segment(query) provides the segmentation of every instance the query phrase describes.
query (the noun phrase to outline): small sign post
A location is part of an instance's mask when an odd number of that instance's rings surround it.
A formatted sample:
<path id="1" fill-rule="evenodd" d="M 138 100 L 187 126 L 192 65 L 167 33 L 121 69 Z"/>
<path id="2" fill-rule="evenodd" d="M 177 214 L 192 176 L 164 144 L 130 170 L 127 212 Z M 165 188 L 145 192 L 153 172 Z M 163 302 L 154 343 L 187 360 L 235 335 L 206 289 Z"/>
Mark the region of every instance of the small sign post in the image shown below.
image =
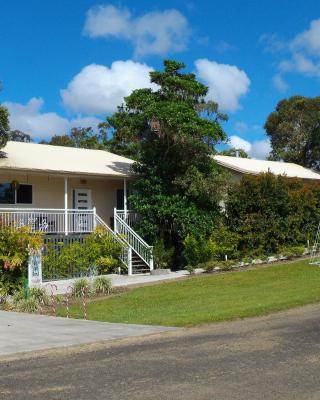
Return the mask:
<path id="1" fill-rule="evenodd" d="M 39 250 L 29 255 L 28 266 L 28 286 L 31 287 L 38 287 L 42 285 L 42 263 L 41 250 Z"/>

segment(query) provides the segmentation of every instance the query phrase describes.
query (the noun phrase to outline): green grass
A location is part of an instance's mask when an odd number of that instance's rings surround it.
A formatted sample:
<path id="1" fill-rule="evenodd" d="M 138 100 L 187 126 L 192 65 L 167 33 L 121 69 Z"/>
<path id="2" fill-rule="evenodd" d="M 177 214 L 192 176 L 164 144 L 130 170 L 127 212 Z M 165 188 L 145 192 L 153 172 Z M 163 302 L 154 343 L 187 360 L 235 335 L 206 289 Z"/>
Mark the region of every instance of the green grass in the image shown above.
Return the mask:
<path id="1" fill-rule="evenodd" d="M 163 325 L 172 326 L 186 326 L 260 315 L 320 301 L 320 268 L 308 265 L 308 261 L 300 261 L 288 264 L 280 264 L 258 269 L 224 274 L 198 276 L 184 280 L 142 287 L 102 300 L 92 301 L 88 306 L 88 318 L 93 320 L 113 322 Z M 83 314 L 80 306 L 72 306 L 71 311 L 73 317 L 82 318 Z"/>

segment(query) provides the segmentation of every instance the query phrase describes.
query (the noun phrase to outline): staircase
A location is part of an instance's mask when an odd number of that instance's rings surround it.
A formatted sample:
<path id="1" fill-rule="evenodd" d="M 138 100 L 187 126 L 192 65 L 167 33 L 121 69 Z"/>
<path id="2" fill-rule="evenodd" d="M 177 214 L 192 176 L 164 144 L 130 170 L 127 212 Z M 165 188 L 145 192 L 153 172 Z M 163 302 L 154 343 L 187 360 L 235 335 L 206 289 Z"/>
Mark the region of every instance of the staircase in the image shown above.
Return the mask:
<path id="1" fill-rule="evenodd" d="M 109 227 L 99 215 L 95 214 L 95 220 L 94 225 L 103 227 L 111 233 L 115 241 L 121 244 L 123 249 L 121 256 L 121 260 L 128 269 L 128 275 L 150 272 L 153 268 L 153 257 L 152 252 L 153 248 L 146 243 L 132 228 L 126 221 L 126 219 L 129 223 L 126 213 L 118 213 L 117 209 L 114 209 L 114 231 Z M 134 221 L 131 217 L 129 221 Z"/>
<path id="2" fill-rule="evenodd" d="M 149 267 L 141 258 L 135 251 L 132 251 L 132 274 L 138 274 L 151 272 Z"/>
<path id="3" fill-rule="evenodd" d="M 129 219 L 126 212 L 120 211 L 114 208 L 114 231 L 121 240 L 125 242 L 129 248 L 128 275 L 139 273 L 150 272 L 153 268 L 153 253 L 152 255 L 153 248 L 146 243 L 133 229 L 129 224 L 134 219 Z"/>

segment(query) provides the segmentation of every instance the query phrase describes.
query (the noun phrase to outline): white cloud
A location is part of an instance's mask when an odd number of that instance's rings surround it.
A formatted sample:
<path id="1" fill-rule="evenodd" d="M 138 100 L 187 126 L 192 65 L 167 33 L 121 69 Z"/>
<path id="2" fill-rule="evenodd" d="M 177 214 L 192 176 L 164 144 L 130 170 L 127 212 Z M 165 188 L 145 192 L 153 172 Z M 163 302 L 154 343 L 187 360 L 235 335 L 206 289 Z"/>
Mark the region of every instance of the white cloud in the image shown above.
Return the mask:
<path id="1" fill-rule="evenodd" d="M 153 54 L 164 55 L 170 52 L 179 52 L 186 49 L 187 44 L 190 32 L 186 18 L 178 11 L 173 9 L 160 12 L 151 12 L 134 18 L 127 8 L 118 8 L 112 5 L 92 7 L 88 10 L 84 27 L 83 33 L 92 38 L 96 38 L 101 37 L 105 38 L 114 37 L 120 39 L 124 39 L 132 42 L 136 56 L 141 56 L 149 54 Z"/>
<path id="2" fill-rule="evenodd" d="M 55 134 L 66 134 L 73 127 L 86 127 L 90 126 L 94 128 L 102 121 L 94 117 L 78 117 L 70 120 L 60 116 L 54 112 L 42 112 L 41 110 L 44 104 L 43 98 L 32 98 L 25 104 L 10 102 L 4 102 L 3 105 L 7 107 L 10 113 L 10 126 L 12 130 L 20 130 L 34 138 L 46 138 Z"/>
<path id="3" fill-rule="evenodd" d="M 227 111 L 236 111 L 240 106 L 239 99 L 248 92 L 250 84 L 250 80 L 245 72 L 237 67 L 232 65 L 222 64 L 206 59 L 199 59 L 195 61 L 196 73 L 200 79 L 209 87 L 208 99 L 216 101 L 222 110 Z"/>
<path id="4" fill-rule="evenodd" d="M 295 50 L 301 50 L 305 51 L 311 55 L 320 56 L 320 18 L 315 20 L 311 21 L 309 29 L 304 31 L 305 32 L 300 33 L 292 40 L 291 44 L 291 48 Z"/>
<path id="5" fill-rule="evenodd" d="M 229 142 L 229 146 L 237 149 L 241 149 L 248 153 L 249 156 L 253 158 L 260 159 L 265 159 L 269 154 L 271 150 L 271 148 L 269 140 L 265 139 L 266 140 L 259 140 L 252 142 L 252 143 L 236 135 L 234 135 L 229 138 L 230 144 Z"/>
<path id="6" fill-rule="evenodd" d="M 273 76 L 272 81 L 275 88 L 280 92 L 285 92 L 289 89 L 289 85 L 286 83 L 281 74 L 277 74 Z"/>
<path id="7" fill-rule="evenodd" d="M 320 77 L 320 18 L 315 20 L 311 21 L 309 28 L 306 30 L 297 34 L 293 39 L 286 42 L 279 40 L 276 35 L 264 35 L 262 38 L 267 46 L 267 50 L 271 51 L 275 53 L 280 52 L 284 55 L 286 52 L 286 57 L 283 56 L 281 61 L 278 64 L 278 69 L 280 72 L 273 77 L 273 85 L 279 90 L 283 92 L 288 89 L 288 85 L 283 79 L 283 74 L 290 72 L 292 72 L 311 77 Z"/>
<path id="8" fill-rule="evenodd" d="M 251 144 L 251 148 L 249 152 L 249 155 L 253 158 L 260 159 L 264 159 L 268 157 L 271 150 L 271 146 L 269 140 L 265 139 L 267 140 L 259 140 L 255 141 Z"/>
<path id="9" fill-rule="evenodd" d="M 102 65 L 91 64 L 83 68 L 69 83 L 67 88 L 60 91 L 63 103 L 68 108 L 77 112 L 83 112 L 87 114 L 105 114 L 114 112 L 117 106 L 120 106 L 123 102 L 123 98 L 131 93 L 135 89 L 151 87 L 156 87 L 150 83 L 149 73 L 153 69 L 147 65 L 129 60 L 127 61 L 117 61 L 113 62 L 110 68 Z"/>

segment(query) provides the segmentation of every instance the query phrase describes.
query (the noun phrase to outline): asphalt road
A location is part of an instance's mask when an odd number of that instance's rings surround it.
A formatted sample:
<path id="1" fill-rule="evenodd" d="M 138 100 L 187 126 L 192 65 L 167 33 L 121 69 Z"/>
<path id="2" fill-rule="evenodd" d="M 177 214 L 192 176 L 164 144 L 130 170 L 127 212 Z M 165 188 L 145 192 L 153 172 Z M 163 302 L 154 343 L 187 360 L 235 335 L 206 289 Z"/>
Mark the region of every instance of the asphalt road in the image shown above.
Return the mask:
<path id="1" fill-rule="evenodd" d="M 244 400 L 258 399 L 263 400 L 320 400 L 320 306 L 316 305 L 293 310 L 258 319 L 251 319 L 177 331 L 140 338 L 136 338 L 39 353 L 13 357 L 0 360 L 0 400 L 100 400 L 173 399 Z"/>

